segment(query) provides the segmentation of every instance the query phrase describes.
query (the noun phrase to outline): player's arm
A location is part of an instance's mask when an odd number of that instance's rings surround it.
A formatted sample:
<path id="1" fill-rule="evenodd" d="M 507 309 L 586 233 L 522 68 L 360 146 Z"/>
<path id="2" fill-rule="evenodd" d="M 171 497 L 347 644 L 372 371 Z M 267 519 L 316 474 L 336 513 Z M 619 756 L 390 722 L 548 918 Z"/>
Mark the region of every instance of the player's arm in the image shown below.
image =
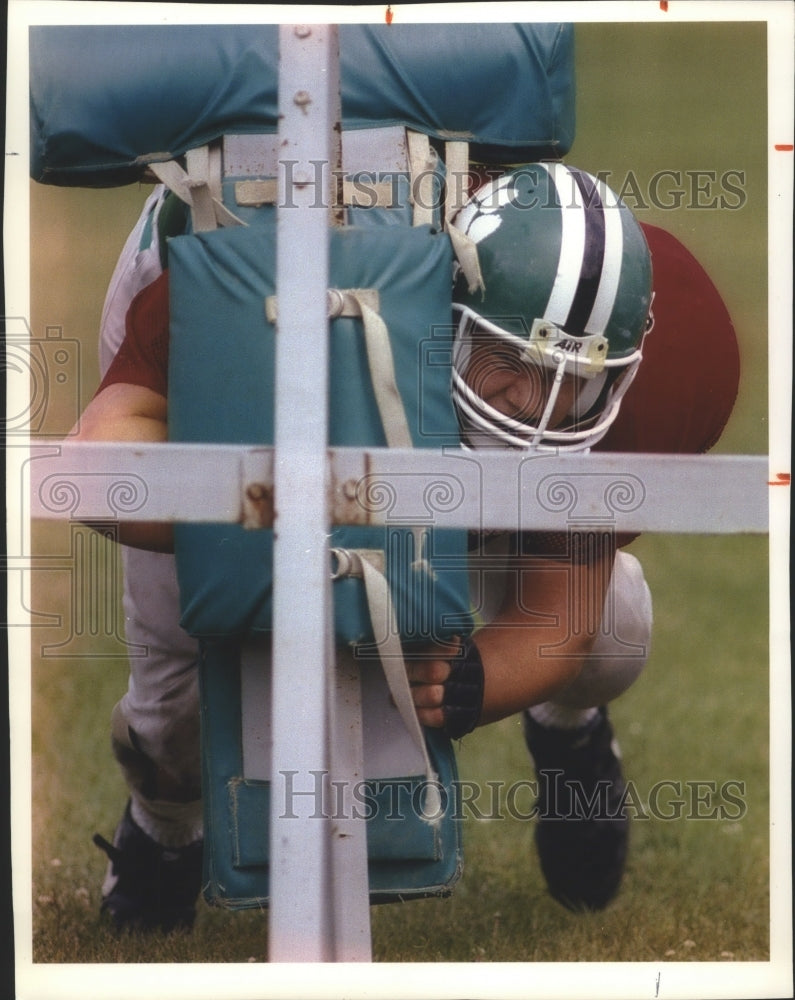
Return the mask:
<path id="1" fill-rule="evenodd" d="M 606 552 L 591 553 L 584 559 L 570 559 L 518 556 L 513 560 L 512 577 L 504 604 L 494 620 L 476 632 L 472 639 L 483 668 L 483 699 L 477 725 L 490 723 L 554 697 L 578 676 L 598 634 L 613 561 L 613 550 L 609 546 Z M 455 667 L 448 650 L 440 647 L 435 656 L 411 663 L 408 669 L 419 719 L 423 725 L 439 728 L 445 725 L 445 704 L 449 704 L 450 692 L 445 688 Z"/>
<path id="2" fill-rule="evenodd" d="M 78 441 L 131 442 L 159 443 L 167 440 L 167 402 L 163 396 L 147 387 L 122 383 L 114 383 L 107 386 L 93 398 L 84 411 L 69 439 Z"/>
<path id="3" fill-rule="evenodd" d="M 495 620 L 478 631 L 474 638 L 484 666 L 484 698 L 480 724 L 494 721 L 554 697 L 577 677 L 598 635 L 613 562 L 613 549 L 593 554 L 581 559 L 576 555 L 570 559 L 524 556 L 516 559 L 506 601 Z"/>
<path id="4" fill-rule="evenodd" d="M 122 383 L 112 383 L 101 390 L 85 409 L 69 440 L 81 442 L 131 442 L 160 443 L 167 441 L 167 402 L 164 396 L 144 386 Z M 173 551 L 173 534 L 171 525 L 163 523 L 122 521 L 119 526 L 119 539 L 122 544 L 164 552 Z"/>

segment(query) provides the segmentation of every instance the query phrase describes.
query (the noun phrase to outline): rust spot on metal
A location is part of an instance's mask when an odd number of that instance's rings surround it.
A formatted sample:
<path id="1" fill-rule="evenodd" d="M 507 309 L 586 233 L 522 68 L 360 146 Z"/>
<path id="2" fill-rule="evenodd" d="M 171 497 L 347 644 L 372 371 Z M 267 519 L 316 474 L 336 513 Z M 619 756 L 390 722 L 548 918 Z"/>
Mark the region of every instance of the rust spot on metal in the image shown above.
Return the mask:
<path id="1" fill-rule="evenodd" d="M 244 527 L 251 529 L 265 528 L 272 526 L 275 516 L 274 496 L 272 487 L 263 483 L 252 483 L 247 486 L 245 494 L 244 509 Z"/>

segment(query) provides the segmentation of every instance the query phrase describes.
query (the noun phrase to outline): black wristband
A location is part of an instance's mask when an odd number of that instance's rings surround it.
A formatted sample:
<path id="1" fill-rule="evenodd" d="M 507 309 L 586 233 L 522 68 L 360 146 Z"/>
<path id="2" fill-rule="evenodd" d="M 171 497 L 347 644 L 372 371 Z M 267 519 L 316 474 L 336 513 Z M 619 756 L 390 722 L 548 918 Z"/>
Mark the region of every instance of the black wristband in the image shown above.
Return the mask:
<path id="1" fill-rule="evenodd" d="M 484 692 L 484 669 L 478 649 L 471 639 L 465 639 L 462 645 L 460 652 L 451 662 L 451 672 L 444 684 L 443 710 L 445 723 L 444 732 L 450 739 L 459 739 L 471 732 L 476 726 L 481 715 Z"/>

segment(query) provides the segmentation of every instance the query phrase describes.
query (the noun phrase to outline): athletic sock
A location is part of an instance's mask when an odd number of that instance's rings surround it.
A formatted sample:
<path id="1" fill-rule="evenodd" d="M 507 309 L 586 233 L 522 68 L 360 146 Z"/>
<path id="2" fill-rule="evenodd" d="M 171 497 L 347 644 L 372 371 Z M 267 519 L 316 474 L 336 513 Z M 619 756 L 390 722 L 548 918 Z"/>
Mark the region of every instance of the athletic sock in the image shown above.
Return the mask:
<path id="1" fill-rule="evenodd" d="M 564 729 L 575 729 L 585 727 L 598 713 L 598 707 L 591 707 L 583 709 L 575 708 L 548 701 L 528 708 L 528 713 L 534 721 L 544 727 Z"/>
<path id="2" fill-rule="evenodd" d="M 202 838 L 203 830 L 201 800 L 185 803 L 178 803 L 161 800 L 152 800 L 144 798 L 133 791 L 131 797 L 131 815 L 135 823 L 150 837 L 163 847 L 174 848 L 181 848 L 193 843 Z"/>

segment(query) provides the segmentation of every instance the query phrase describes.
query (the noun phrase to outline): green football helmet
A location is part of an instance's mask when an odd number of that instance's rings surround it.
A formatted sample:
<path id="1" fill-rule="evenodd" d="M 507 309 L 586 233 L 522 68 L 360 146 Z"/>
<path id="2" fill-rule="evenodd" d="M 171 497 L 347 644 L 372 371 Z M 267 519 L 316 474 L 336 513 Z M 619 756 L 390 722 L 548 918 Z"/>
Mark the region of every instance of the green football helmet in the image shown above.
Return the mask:
<path id="1" fill-rule="evenodd" d="M 480 288 L 469 284 L 463 270 L 456 273 L 453 297 L 458 323 L 454 347 L 452 391 L 465 447 L 507 446 L 547 451 L 588 449 L 605 434 L 617 415 L 620 403 L 640 363 L 643 338 L 651 326 L 652 277 L 650 253 L 643 233 L 633 214 L 600 179 L 559 162 L 545 162 L 519 167 L 478 189 L 451 223 L 476 244 L 482 278 Z M 497 405 L 485 391 L 509 371 L 522 371 L 524 399 Z"/>

